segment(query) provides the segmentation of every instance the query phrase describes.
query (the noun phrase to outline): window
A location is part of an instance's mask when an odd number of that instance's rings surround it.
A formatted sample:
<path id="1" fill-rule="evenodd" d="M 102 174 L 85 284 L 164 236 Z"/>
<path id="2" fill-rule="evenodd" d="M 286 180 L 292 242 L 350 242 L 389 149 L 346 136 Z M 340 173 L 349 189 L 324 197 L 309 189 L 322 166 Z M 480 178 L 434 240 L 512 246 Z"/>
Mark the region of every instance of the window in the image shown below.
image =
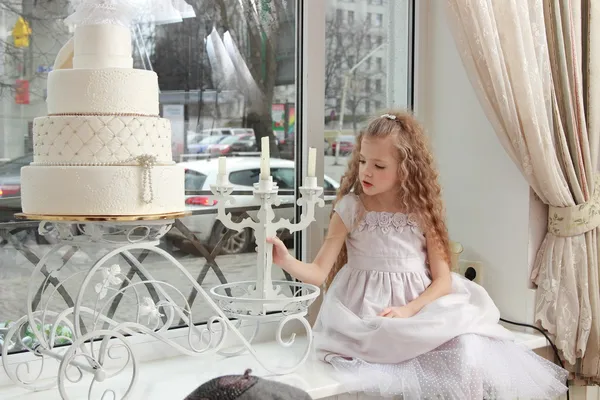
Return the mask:
<path id="1" fill-rule="evenodd" d="M 377 57 L 376 59 L 377 71 L 379 72 L 383 71 L 383 61 L 381 57 Z"/>
<path id="2" fill-rule="evenodd" d="M 283 159 L 293 166 L 279 173 L 277 180 L 295 188 L 295 122 L 302 110 L 296 105 L 298 54 L 296 47 L 297 18 L 296 1 L 280 1 L 276 7 L 261 1 L 260 10 L 252 9 L 252 0 L 219 0 L 219 13 L 200 8 L 195 17 L 187 18 L 183 23 L 163 24 L 145 21 L 136 26 L 132 40 L 134 69 L 157 72 L 159 89 L 155 92 L 157 113 L 171 124 L 171 138 L 161 137 L 159 146 L 171 146 L 172 160 L 160 159 L 161 163 L 181 165 L 181 179 L 188 196 L 198 196 L 198 202 L 183 203 L 189 198 L 181 193 L 182 206 L 191 214 L 180 220 L 195 237 L 206 252 L 194 250 L 181 244 L 192 237 L 174 229 L 160 239 L 160 246 L 185 265 L 209 265 L 223 281 L 256 279 L 256 268 L 248 268 L 232 273 L 233 262 L 225 255 L 234 254 L 245 265 L 255 265 L 256 255 L 252 243 L 253 231 L 231 232 L 215 223 L 216 210 L 211 204 L 208 184 L 216 181 L 217 161 L 205 159 L 209 149 L 226 144 L 241 146 L 237 133 L 248 131 L 271 136 L 271 160 Z M 60 97 L 61 93 L 52 89 L 46 94 L 49 72 L 60 49 L 72 36 L 64 26 L 62 19 L 71 12 L 65 4 L 41 0 L 33 7 L 10 7 L 2 12 L 10 30 L 17 20 L 36 21 L 30 37 L 32 45 L 24 50 L 0 52 L 0 77 L 6 90 L 0 91 L 0 106 L 5 112 L 0 117 L 0 122 L 5 128 L 0 134 L 0 249 L 0 346 L 4 343 L 5 323 L 22 319 L 28 294 L 21 289 L 27 286 L 38 259 L 44 256 L 56 243 L 56 237 L 41 237 L 35 222 L 15 220 L 14 213 L 21 213 L 21 168 L 35 161 L 34 146 L 41 131 L 34 119 L 47 116 L 46 98 Z M 258 179 L 259 156 L 227 157 L 230 181 L 242 188 L 231 193 L 237 201 L 235 206 L 239 216 L 255 207 L 254 196 L 245 194 Z M 96 261 L 97 251 L 82 249 L 63 266 L 61 257 L 50 260 L 59 280 L 66 279 L 69 271 L 89 268 Z M 52 312 L 63 311 L 62 305 L 74 303 L 78 292 L 77 284 L 72 282 L 59 290 L 54 302 L 60 309 L 49 308 Z M 190 304 L 195 324 L 205 323 L 212 315 L 200 295 Z M 101 146 L 99 154 L 121 155 L 132 149 L 114 140 L 104 148 L 103 135 L 88 147 Z M 135 308 L 129 300 L 137 297 L 128 292 L 116 309 L 115 319 L 122 323 L 132 320 L 121 318 Z M 248 87 L 273 102 L 253 111 L 244 94 Z M 194 298 L 193 284 L 178 276 L 173 283 L 184 299 Z M 111 191 L 90 180 L 79 186 L 84 192 L 91 186 L 96 199 Z M 162 270 L 165 262 L 151 255 L 140 262 L 150 271 Z M 207 289 L 216 283 L 210 275 L 201 275 L 201 267 L 188 270 Z M 118 256 L 108 262 L 120 265 L 123 276 L 134 274 L 136 268 Z M 86 292 L 81 304 L 95 304 L 96 295 L 93 284 Z M 245 80 L 239 79 L 239 71 L 226 68 L 232 63 L 251 73 Z M 57 179 L 52 189 L 64 195 L 63 188 L 73 182 Z M 159 188 L 163 174 L 152 172 L 149 185 Z M 216 55 L 206 46 L 222 49 L 225 44 L 229 51 L 234 45 L 236 51 Z M 35 290 L 51 294 L 56 287 L 42 286 L 43 278 Z M 280 269 L 273 267 L 275 279 L 287 279 Z M 346 17 L 346 11 L 332 9 L 332 17 Z M 285 241 L 292 252 L 296 250 L 295 237 Z M 275 136 L 285 138 L 285 145 L 276 146 Z M 143 284 L 138 298 L 150 296 Z M 180 317 L 176 315 L 170 328 L 180 326 Z M 14 39 L 10 38 L 3 44 L 14 50 Z M 80 141 L 85 141 L 89 132 L 81 130 Z M 118 163 L 129 159 L 131 153 L 124 159 L 102 161 Z M 77 140 L 73 140 L 63 147 L 77 146 Z M 275 209 L 276 217 L 290 217 Z M 340 71 L 346 58 L 344 53 L 340 58 Z M 152 146 L 147 146 L 140 155 L 149 153 Z M 242 162 L 246 162 L 244 170 L 238 171 Z M 211 260 L 201 255 L 212 253 Z M 112 292 L 103 299 L 108 301 Z"/>
<path id="3" fill-rule="evenodd" d="M 372 68 L 372 59 L 370 58 L 369 57 L 366 61 L 366 68 L 367 70 L 371 70 Z"/>
<path id="4" fill-rule="evenodd" d="M 377 46 L 381 46 L 383 43 L 383 36 L 379 35 L 378 37 L 377 35 Z"/>
<path id="5" fill-rule="evenodd" d="M 354 11 L 350 10 L 348 12 L 348 24 L 353 24 L 354 22 L 354 15 L 355 15 Z"/>
<path id="6" fill-rule="evenodd" d="M 260 174 L 260 169 L 248 169 L 239 171 L 231 172 L 229 176 L 229 180 L 231 184 L 249 187 L 253 187 L 254 183 L 258 183 Z"/>
<path id="7" fill-rule="evenodd" d="M 375 90 L 377 93 L 381 93 L 382 89 L 382 83 L 381 79 L 376 79 L 375 82 Z"/>
<path id="8" fill-rule="evenodd" d="M 371 50 L 372 48 L 372 39 L 370 35 L 366 35 L 365 38 L 365 45 L 367 50 Z"/>
<path id="9" fill-rule="evenodd" d="M 343 22 L 343 10 L 341 9 L 336 9 L 336 20 L 340 22 Z"/>
<path id="10" fill-rule="evenodd" d="M 348 68 L 352 68 L 355 64 L 355 59 L 353 55 L 349 55 L 347 59 L 348 61 Z"/>
<path id="11" fill-rule="evenodd" d="M 370 12 L 368 12 L 366 16 L 366 21 L 365 21 L 367 25 L 373 24 L 372 23 L 372 13 Z"/>
<path id="12" fill-rule="evenodd" d="M 186 193 L 189 192 L 195 192 L 203 190 L 204 184 L 206 179 L 206 175 L 196 171 L 190 170 L 185 170 L 185 189 Z"/>
<path id="13" fill-rule="evenodd" d="M 367 114 L 371 112 L 371 103 L 368 99 L 365 103 L 365 111 Z"/>
<path id="14" fill-rule="evenodd" d="M 382 26 L 383 20 L 383 15 L 381 14 L 376 14 L 375 17 L 375 23 L 374 25 L 378 27 Z"/>
<path id="15" fill-rule="evenodd" d="M 371 89 L 371 80 L 370 78 L 366 78 L 365 83 L 365 91 L 369 92 Z"/>

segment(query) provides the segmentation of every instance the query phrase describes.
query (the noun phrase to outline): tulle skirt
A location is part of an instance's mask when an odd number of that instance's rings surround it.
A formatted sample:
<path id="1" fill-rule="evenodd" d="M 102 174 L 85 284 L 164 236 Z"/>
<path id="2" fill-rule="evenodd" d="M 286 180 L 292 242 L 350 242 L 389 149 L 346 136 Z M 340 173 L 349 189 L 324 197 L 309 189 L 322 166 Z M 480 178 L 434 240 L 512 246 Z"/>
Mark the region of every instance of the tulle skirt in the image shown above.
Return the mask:
<path id="1" fill-rule="evenodd" d="M 493 399 L 554 399 L 567 392 L 567 371 L 539 356 L 529 349 L 514 342 L 495 339 L 473 334 L 466 334 L 455 338 L 429 352 L 398 364 L 387 364 L 371 363 L 355 358 L 346 358 L 336 355 L 329 355 L 325 360 L 333 365 L 339 378 L 344 384 L 348 392 L 364 392 L 370 395 L 407 400 L 420 399 L 468 400 Z"/>

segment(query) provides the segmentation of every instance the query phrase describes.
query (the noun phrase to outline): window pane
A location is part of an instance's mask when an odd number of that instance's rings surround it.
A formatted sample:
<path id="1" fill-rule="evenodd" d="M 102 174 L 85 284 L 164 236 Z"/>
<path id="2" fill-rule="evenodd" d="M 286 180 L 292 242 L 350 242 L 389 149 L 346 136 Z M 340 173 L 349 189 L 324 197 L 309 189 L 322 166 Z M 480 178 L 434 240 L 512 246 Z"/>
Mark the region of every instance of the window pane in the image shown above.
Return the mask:
<path id="1" fill-rule="evenodd" d="M 248 170 L 243 170 L 230 173 L 229 178 L 230 183 L 243 186 L 252 187 L 254 183 L 258 183 L 259 179 L 260 171 L 259 169 L 246 169 Z"/>
<path id="2" fill-rule="evenodd" d="M 215 218 L 216 209 L 206 188 L 215 183 L 218 169 L 214 155 L 227 154 L 227 166 L 232 182 L 246 187 L 245 192 L 234 191 L 236 201 L 234 217 L 256 217 L 258 201 L 247 192 L 257 180 L 260 160 L 257 153 L 263 136 L 269 136 L 272 163 L 289 163 L 290 172 L 281 172 L 281 179 L 288 188 L 294 188 L 296 95 L 298 83 L 296 79 L 296 0 L 204 0 L 190 3 L 195 9 L 196 17 L 184 19 L 181 23 L 161 24 L 142 22 L 132 28 L 133 68 L 155 72 L 158 76 L 158 115 L 170 121 L 173 162 L 185 167 L 186 198 L 185 209 L 193 214 L 180 220 L 193 235 L 173 229 L 162 239 L 161 248 L 167 249 L 207 289 L 220 283 L 219 276 L 228 281 L 256 279 L 256 258 L 253 231 L 247 230 L 230 234 Z M 34 118 L 47 116 L 47 82 L 57 53 L 74 34 L 62 21 L 70 13 L 69 2 L 40 0 L 3 8 L 3 27 L 10 32 L 20 17 L 31 22 L 30 46 L 15 42 L 10 33 L 0 44 L 0 76 L 3 82 L 0 98 L 3 112 L 0 121 L 0 340 L 4 332 L 4 322 L 17 320 L 26 313 L 27 287 L 31 280 L 41 289 L 44 277 L 30 277 L 37 260 L 57 243 L 57 237 L 41 237 L 34 222 L 15 222 L 14 214 L 21 211 L 21 184 L 20 169 L 34 161 Z M 156 274 L 157 279 L 169 278 L 186 299 L 192 298 L 192 284 L 173 270 L 164 259 L 136 254 L 148 270 Z M 89 269 L 97 252 L 81 249 L 76 255 L 52 260 L 51 268 L 61 268 L 63 272 Z M 203 323 L 212 314 L 198 295 L 192 305 L 194 322 Z M 70 147 L 94 138 L 99 149 L 106 149 L 94 134 L 88 136 L 64 129 L 62 135 L 72 135 L 65 141 Z M 294 200 L 275 209 L 276 217 L 295 218 Z M 136 309 L 124 300 L 114 317 L 123 322 Z M 125 275 L 132 271 L 129 263 L 116 256 L 108 262 L 118 264 Z M 60 311 L 68 301 L 60 296 L 50 311 Z M 280 268 L 273 267 L 273 276 L 277 279 L 287 279 Z M 126 134 L 116 124 L 105 135 Z M 77 287 L 66 287 L 70 299 L 76 299 Z M 291 252 L 295 248 L 293 237 L 283 237 Z M 135 132 L 131 135 L 143 145 L 147 136 Z M 93 289 L 84 303 L 89 305 L 95 294 Z M 212 252 L 216 258 L 208 260 L 201 256 Z M 331 12 L 342 21 L 340 10 Z M 60 192 L 63 182 L 57 182 L 55 189 Z M 79 182 L 83 191 L 89 182 Z M 210 273 L 202 272 L 205 266 L 210 266 Z M 43 293 L 54 293 L 53 287 Z M 229 254 L 237 254 L 234 262 Z"/>
<path id="3" fill-rule="evenodd" d="M 408 74 L 411 56 L 408 51 L 412 33 L 409 28 L 411 0 L 356 0 L 355 4 L 344 4 L 345 9 L 354 11 L 354 24 L 346 26 L 334 24 L 335 8 L 339 2 L 335 0 L 326 0 L 328 9 L 326 31 L 326 36 L 325 115 L 324 138 L 326 142 L 324 170 L 325 174 L 339 181 L 346 168 L 348 157 L 354 146 L 354 141 L 347 139 L 356 137 L 369 118 L 386 107 L 408 107 L 410 95 L 408 91 L 410 78 Z M 350 78 L 345 86 L 343 77 L 347 74 Z M 346 102 L 342 110 L 342 97 Z"/>
<path id="4" fill-rule="evenodd" d="M 206 179 L 206 175 L 195 171 L 187 170 L 185 172 L 185 188 L 186 192 L 191 191 L 200 191 L 203 189 L 204 183 Z"/>
<path id="5" fill-rule="evenodd" d="M 293 189 L 294 187 L 295 175 L 295 171 L 291 168 L 283 168 L 277 169 L 272 170 L 273 180 L 278 184 L 279 188 L 284 189 Z"/>

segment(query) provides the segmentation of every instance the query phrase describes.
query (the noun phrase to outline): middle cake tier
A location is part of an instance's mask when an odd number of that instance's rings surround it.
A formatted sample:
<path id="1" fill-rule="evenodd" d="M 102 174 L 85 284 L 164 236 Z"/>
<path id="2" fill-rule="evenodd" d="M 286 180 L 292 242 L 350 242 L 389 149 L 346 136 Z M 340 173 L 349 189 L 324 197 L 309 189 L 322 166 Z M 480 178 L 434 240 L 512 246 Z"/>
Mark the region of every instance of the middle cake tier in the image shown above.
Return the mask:
<path id="1" fill-rule="evenodd" d="M 165 164 L 172 163 L 171 138 L 171 128 L 169 119 L 155 117 L 121 116 L 51 116 L 35 118 L 33 129 L 34 153 L 34 164 L 106 164 L 127 162 L 133 158 L 143 155 L 155 156 L 158 163 Z"/>
<path id="2" fill-rule="evenodd" d="M 159 116 L 159 91 L 157 74 L 151 71 L 129 68 L 107 68 L 103 69 L 59 69 L 48 73 L 47 90 L 47 106 L 49 115 L 89 114 L 130 114 L 150 116 Z"/>

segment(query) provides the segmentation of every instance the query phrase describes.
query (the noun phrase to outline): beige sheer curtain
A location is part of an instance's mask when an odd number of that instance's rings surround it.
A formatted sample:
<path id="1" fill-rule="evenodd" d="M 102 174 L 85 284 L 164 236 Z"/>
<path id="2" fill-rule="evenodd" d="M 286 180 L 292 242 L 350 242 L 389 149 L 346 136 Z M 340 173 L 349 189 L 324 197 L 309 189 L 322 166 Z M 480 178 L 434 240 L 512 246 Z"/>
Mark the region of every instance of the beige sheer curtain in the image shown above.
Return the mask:
<path id="1" fill-rule="evenodd" d="M 447 0 L 449 20 L 457 46 L 472 82 L 503 146 L 541 200 L 549 206 L 548 231 L 538 253 L 532 276 L 537 288 L 535 320 L 551 334 L 564 359 L 575 377 L 589 381 L 600 382 L 600 295 L 598 270 L 599 260 L 600 221 L 599 186 L 596 182 L 600 133 L 600 114 L 598 108 L 600 95 L 599 0 Z"/>

